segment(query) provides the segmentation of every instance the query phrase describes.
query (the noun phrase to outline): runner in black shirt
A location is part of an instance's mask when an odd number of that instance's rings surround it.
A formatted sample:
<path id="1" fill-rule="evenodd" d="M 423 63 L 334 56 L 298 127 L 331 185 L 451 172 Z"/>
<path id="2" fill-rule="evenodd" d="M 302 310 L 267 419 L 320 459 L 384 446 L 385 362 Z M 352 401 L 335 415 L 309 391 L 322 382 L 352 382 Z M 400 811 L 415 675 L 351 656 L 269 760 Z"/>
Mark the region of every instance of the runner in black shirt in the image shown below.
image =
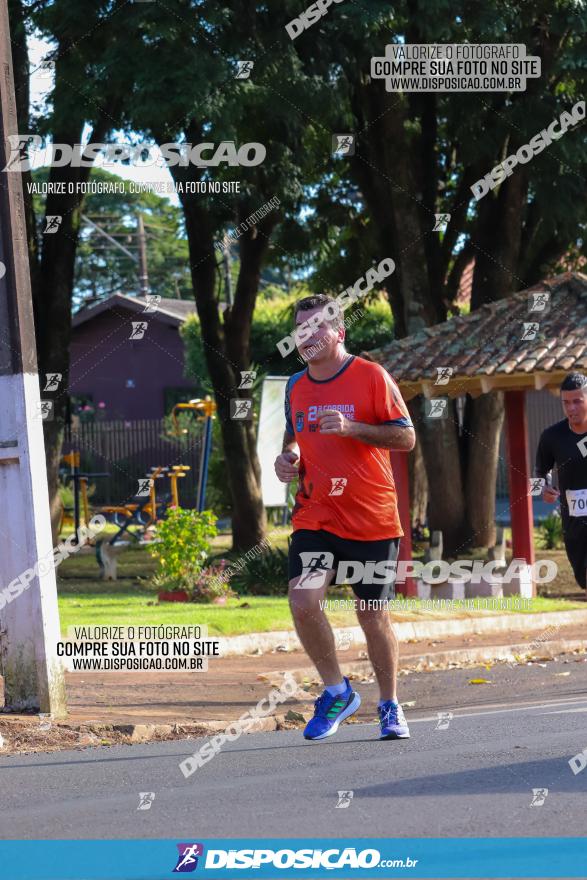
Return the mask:
<path id="1" fill-rule="evenodd" d="M 572 373 L 566 377 L 561 386 L 561 401 L 566 418 L 545 430 L 541 435 L 536 456 L 536 476 L 546 480 L 542 496 L 547 503 L 553 503 L 560 497 L 563 530 L 566 550 L 577 582 L 583 589 L 587 589 L 587 376 L 577 373 Z M 559 490 L 552 486 L 550 473 L 555 463 L 557 467 Z"/>

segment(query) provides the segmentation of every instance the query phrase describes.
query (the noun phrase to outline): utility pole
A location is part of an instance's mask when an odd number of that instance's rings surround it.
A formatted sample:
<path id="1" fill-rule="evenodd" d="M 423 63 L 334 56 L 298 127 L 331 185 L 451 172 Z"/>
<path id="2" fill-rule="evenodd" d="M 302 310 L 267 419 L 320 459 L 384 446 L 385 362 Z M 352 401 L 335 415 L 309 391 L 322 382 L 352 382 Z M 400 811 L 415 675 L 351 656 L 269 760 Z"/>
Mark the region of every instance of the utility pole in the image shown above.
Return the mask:
<path id="1" fill-rule="evenodd" d="M 139 297 L 147 297 L 150 292 L 149 286 L 146 243 L 147 239 L 142 213 L 137 213 L 137 246 L 127 247 L 115 238 L 132 238 L 128 233 L 116 233 L 110 234 L 87 215 L 82 214 L 82 219 L 92 227 L 96 233 L 108 241 L 109 245 L 102 247 L 94 246 L 94 250 L 110 250 L 115 247 L 133 261 L 138 269 L 139 279 Z M 138 256 L 131 252 L 134 250 L 138 251 Z"/>
<path id="2" fill-rule="evenodd" d="M 7 0 L 0 0 L 0 412 L 0 507 L 2 514 L 0 529 L 0 670 L 4 678 L 5 707 L 11 711 L 34 710 L 60 717 L 67 713 L 62 665 L 55 651 L 60 632 L 50 519 L 43 433 L 21 174 L 17 171 L 4 171 L 11 151 L 7 137 L 18 134 Z"/>
<path id="3" fill-rule="evenodd" d="M 144 223 L 142 214 L 139 212 L 137 216 L 138 228 L 138 244 L 139 266 L 140 296 L 146 298 L 149 294 L 149 287 L 147 261 L 146 238 Z"/>

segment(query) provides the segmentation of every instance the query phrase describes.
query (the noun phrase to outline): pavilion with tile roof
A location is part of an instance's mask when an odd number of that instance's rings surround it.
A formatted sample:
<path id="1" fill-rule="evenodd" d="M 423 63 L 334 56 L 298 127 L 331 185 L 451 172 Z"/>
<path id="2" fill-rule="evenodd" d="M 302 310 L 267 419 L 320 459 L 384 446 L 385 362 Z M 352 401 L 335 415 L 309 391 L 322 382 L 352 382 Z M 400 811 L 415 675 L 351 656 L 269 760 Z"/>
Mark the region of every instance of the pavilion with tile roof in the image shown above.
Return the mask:
<path id="1" fill-rule="evenodd" d="M 564 377 L 571 371 L 587 372 L 587 275 L 569 272 L 542 282 L 506 298 L 486 305 L 467 315 L 461 315 L 365 354 L 371 360 L 378 362 L 393 375 L 406 401 L 420 393 L 429 399 L 443 396 L 456 397 L 467 393 L 474 397 L 493 391 L 504 390 L 513 557 L 534 564 L 532 499 L 528 489 L 531 471 L 528 453 L 525 392 L 530 389 L 548 389 L 556 393 Z M 400 514 L 406 536 L 400 558 L 411 559 L 407 454 L 392 452 L 392 459 L 400 503 Z"/>

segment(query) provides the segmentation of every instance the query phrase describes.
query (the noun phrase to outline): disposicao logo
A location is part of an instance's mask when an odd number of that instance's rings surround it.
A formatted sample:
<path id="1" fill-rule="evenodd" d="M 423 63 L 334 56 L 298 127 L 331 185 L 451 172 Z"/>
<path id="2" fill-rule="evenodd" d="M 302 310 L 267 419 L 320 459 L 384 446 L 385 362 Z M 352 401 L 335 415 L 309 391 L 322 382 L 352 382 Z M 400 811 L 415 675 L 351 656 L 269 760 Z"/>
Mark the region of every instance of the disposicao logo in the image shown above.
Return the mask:
<path id="1" fill-rule="evenodd" d="M 194 872 L 198 864 L 198 857 L 203 856 L 204 848 L 201 843 L 177 843 L 179 854 L 176 865 L 172 872 L 183 873 Z"/>

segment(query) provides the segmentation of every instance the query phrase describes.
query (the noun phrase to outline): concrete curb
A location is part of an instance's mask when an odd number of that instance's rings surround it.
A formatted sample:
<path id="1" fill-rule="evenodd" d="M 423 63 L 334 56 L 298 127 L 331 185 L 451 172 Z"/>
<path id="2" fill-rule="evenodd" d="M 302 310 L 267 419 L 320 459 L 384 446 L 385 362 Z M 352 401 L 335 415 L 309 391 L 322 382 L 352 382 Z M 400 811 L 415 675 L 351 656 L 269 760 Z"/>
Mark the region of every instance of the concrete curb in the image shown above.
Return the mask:
<path id="1" fill-rule="evenodd" d="M 212 720 L 194 723 L 182 724 L 178 723 L 174 724 L 118 724 L 110 725 L 111 729 L 129 737 L 131 743 L 147 742 L 155 740 L 166 739 L 188 738 L 192 736 L 203 737 L 222 732 L 230 725 L 231 721 Z M 268 716 L 258 719 L 252 732 L 277 730 L 280 716 Z"/>
<path id="2" fill-rule="evenodd" d="M 514 661 L 533 657 L 550 658 L 565 653 L 571 653 L 586 648 L 585 639 L 561 639 L 533 645 L 526 642 L 512 645 L 482 646 L 475 648 L 457 649 L 427 653 L 416 657 L 412 656 L 402 662 L 400 657 L 400 667 L 407 670 L 420 669 L 425 670 L 434 667 L 446 667 L 450 664 L 467 665 L 476 665 L 500 661 Z M 372 669 L 368 661 L 358 661 L 345 667 L 345 671 L 352 666 L 351 672 L 363 673 Z M 294 671 L 292 675 L 296 676 Z"/>
<path id="3" fill-rule="evenodd" d="M 432 666 L 445 666 L 451 663 L 476 665 L 493 661 L 514 661 L 535 655 L 539 651 L 526 643 L 507 646 L 485 646 L 473 649 L 458 649 L 447 651 L 431 652 L 412 659 L 404 668 L 416 667 L 423 670 Z M 248 732 L 279 730 L 303 727 L 309 718 L 306 714 L 297 710 L 290 711 L 285 715 L 275 715 L 259 719 L 258 724 Z M 560 654 L 569 653 L 585 648 L 585 641 L 581 639 L 563 639 L 539 645 L 540 658 L 551 658 Z M 371 671 L 370 661 L 356 661 L 348 664 L 342 664 L 344 674 L 362 675 Z M 197 727 L 206 731 L 203 736 L 223 731 L 229 726 L 230 722 L 217 721 L 201 722 Z M 309 673 L 316 674 L 313 669 L 307 667 L 288 671 L 300 683 Z M 278 676 L 282 673 L 268 673 L 268 677 L 274 674 Z M 292 716 L 299 715 L 299 720 Z M 309 695 L 307 702 L 311 702 Z"/>
<path id="4" fill-rule="evenodd" d="M 184 739 L 200 739 L 224 732 L 232 722 L 224 720 L 210 720 L 198 722 L 178 722 L 166 724 L 79 722 L 55 722 L 55 727 L 79 736 L 76 741 L 69 741 L 53 749 L 44 749 L 39 741 L 12 751 L 10 744 L 12 730 L 18 730 L 19 720 L 0 715 L 0 720 L 8 723 L 2 726 L 6 737 L 0 750 L 3 756 L 31 752 L 57 751 L 65 749 L 143 743 Z M 489 662 L 518 660 L 534 655 L 544 659 L 587 649 L 584 639 L 560 639 L 532 645 L 526 642 L 522 644 L 489 646 L 441 651 L 430 651 L 418 656 L 412 656 L 402 664 L 402 669 L 414 671 L 435 671 L 453 664 L 474 666 Z M 310 716 L 309 711 L 298 704 L 283 714 L 270 715 L 258 719 L 254 727 L 245 733 L 268 732 L 303 728 Z M 370 661 L 360 660 L 341 665 L 345 674 L 363 675 L 372 673 Z M 315 677 L 316 673 L 312 666 L 287 671 L 298 683 L 310 675 Z M 114 742 L 105 743 L 101 738 L 112 734 L 121 738 Z M 281 680 L 283 671 L 266 673 L 267 679 L 274 677 Z M 310 704 L 313 698 L 308 694 L 307 701 L 299 701 Z M 350 719 L 350 723 L 363 723 L 358 719 Z"/>
<path id="5" fill-rule="evenodd" d="M 424 671 L 428 667 L 442 667 L 452 663 L 476 665 L 493 661 L 511 661 L 537 654 L 541 657 L 550 657 L 586 648 L 584 639 L 559 639 L 533 647 L 527 643 L 512 645 L 494 646 L 429 652 L 418 657 L 412 657 L 402 668 L 409 669 L 415 667 Z M 183 724 L 116 724 L 103 726 L 127 735 L 131 743 L 146 742 L 163 739 L 194 738 L 204 737 L 223 732 L 232 722 L 221 720 L 210 720 L 195 723 Z M 310 716 L 297 709 L 290 709 L 287 713 L 271 715 L 259 718 L 254 726 L 247 732 L 255 733 L 303 727 Z M 368 660 L 342 664 L 344 673 L 362 675 L 372 671 Z M 317 675 L 311 666 L 288 671 L 299 683 L 310 674 Z M 275 676 L 281 678 L 283 672 L 267 673 L 267 677 Z M 307 703 L 312 703 L 312 698 L 308 695 Z"/>
<path id="6" fill-rule="evenodd" d="M 486 617 L 416 621 L 394 622 L 394 629 L 400 642 L 412 639 L 431 639 L 444 636 L 453 636 L 514 631 L 542 631 L 550 627 L 558 628 L 563 626 L 587 624 L 587 610 L 580 609 L 572 611 L 514 614 Z M 220 657 L 239 656 L 251 653 L 266 653 L 281 647 L 288 651 L 298 651 L 303 650 L 295 631 L 273 631 L 275 632 L 257 633 L 228 637 L 218 637 Z M 334 628 L 335 637 L 358 644 L 365 644 L 364 634 L 359 626 L 342 628 Z"/>

